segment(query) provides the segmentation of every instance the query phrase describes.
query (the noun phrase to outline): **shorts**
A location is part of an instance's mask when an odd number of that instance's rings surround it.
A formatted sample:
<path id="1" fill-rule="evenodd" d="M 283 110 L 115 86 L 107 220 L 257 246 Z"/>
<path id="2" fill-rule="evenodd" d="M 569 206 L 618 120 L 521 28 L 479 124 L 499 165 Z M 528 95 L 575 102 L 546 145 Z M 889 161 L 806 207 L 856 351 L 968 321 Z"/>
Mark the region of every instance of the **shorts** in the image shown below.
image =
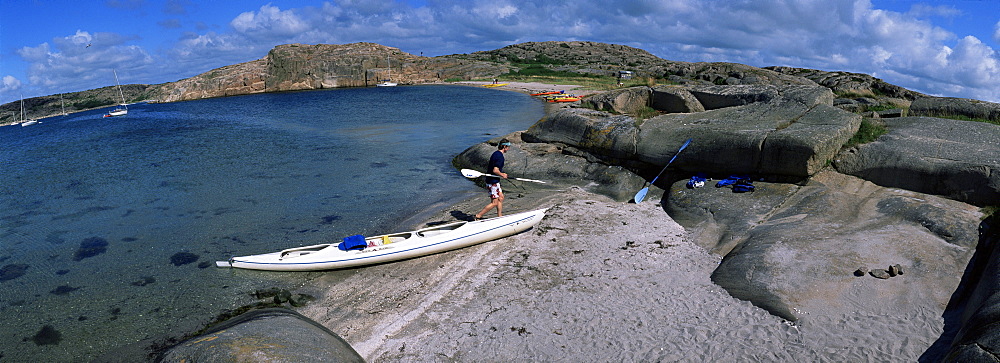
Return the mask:
<path id="1" fill-rule="evenodd" d="M 494 184 L 487 184 L 489 192 L 489 193 L 491 199 L 495 199 L 499 198 L 502 193 L 502 190 L 499 182 Z"/>

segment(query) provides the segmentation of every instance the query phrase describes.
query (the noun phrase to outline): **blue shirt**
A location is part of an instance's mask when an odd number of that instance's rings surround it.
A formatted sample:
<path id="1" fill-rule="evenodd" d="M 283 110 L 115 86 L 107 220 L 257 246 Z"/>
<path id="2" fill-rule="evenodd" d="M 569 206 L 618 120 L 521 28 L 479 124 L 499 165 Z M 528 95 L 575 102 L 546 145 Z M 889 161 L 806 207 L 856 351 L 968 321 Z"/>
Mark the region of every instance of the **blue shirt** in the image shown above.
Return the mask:
<path id="1" fill-rule="evenodd" d="M 504 153 L 498 150 L 491 155 L 487 168 L 487 174 L 494 174 L 493 168 L 497 167 L 502 173 L 505 161 Z M 484 181 L 488 184 L 495 184 L 500 182 L 500 177 L 485 177 Z"/>

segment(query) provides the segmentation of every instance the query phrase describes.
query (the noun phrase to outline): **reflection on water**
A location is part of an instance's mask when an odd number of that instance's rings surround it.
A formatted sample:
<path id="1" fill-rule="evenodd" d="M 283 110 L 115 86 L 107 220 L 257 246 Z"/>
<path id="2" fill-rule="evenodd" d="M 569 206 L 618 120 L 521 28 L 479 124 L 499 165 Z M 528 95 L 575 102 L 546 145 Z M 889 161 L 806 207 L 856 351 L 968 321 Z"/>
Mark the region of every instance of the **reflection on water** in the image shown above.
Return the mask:
<path id="1" fill-rule="evenodd" d="M 526 95 L 471 87 L 421 86 L 335 90 L 244 96 L 166 104 L 132 105 L 127 117 L 103 119 L 99 110 L 48 119 L 32 127 L 0 127 L 0 176 L 0 308 L 5 328 L 0 330 L 0 360 L 86 361 L 119 346 L 180 331 L 194 331 L 222 311 L 257 301 L 249 292 L 266 287 L 298 287 L 316 275 L 348 272 L 286 273 L 216 269 L 213 262 L 235 255 L 269 252 L 287 247 L 336 241 L 345 235 L 381 232 L 420 209 L 476 188 L 451 168 L 450 159 L 467 147 L 488 138 L 526 128 L 542 116 L 542 105 Z"/>

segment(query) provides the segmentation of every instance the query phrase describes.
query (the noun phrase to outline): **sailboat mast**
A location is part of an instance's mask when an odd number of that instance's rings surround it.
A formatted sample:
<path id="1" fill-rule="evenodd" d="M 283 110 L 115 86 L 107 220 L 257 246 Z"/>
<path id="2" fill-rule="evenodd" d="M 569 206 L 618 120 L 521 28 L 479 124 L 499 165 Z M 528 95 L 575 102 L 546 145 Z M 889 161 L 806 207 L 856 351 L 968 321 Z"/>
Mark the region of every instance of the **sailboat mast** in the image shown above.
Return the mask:
<path id="1" fill-rule="evenodd" d="M 116 70 L 113 70 L 116 80 L 116 83 L 119 89 L 120 94 L 122 101 L 122 106 L 123 106 L 127 107 L 119 81 L 117 75 Z"/>

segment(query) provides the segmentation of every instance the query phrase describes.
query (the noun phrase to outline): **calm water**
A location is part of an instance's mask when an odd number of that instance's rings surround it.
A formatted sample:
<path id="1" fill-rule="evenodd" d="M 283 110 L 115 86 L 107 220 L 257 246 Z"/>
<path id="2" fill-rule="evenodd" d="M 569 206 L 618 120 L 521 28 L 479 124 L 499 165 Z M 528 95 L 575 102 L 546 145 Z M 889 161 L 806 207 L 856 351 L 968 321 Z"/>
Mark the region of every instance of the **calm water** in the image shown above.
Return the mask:
<path id="1" fill-rule="evenodd" d="M 352 270 L 308 273 L 278 273 L 214 268 L 214 262 L 235 255 L 262 253 L 295 246 L 339 241 L 345 235 L 385 232 L 415 212 L 479 190 L 450 166 L 450 158 L 475 143 L 530 126 L 542 116 L 542 104 L 523 94 L 470 87 L 448 86 L 349 89 L 245 96 L 166 104 L 133 105 L 125 118 L 102 119 L 100 110 L 41 120 L 39 125 L 0 127 L 0 269 L 0 361 L 85 361 L 121 346 L 172 333 L 195 330 L 225 310 L 256 302 L 248 292 L 274 286 L 309 291 L 308 281 L 317 274 L 351 274 Z"/>

